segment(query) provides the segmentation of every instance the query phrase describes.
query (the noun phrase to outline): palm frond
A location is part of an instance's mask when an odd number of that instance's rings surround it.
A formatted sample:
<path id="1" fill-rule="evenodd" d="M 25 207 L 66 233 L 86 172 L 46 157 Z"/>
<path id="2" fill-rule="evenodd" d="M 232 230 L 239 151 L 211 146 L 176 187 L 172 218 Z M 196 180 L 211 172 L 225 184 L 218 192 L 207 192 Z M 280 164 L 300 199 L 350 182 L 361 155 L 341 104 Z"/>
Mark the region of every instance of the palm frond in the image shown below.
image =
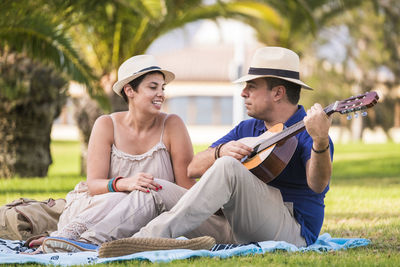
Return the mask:
<path id="1" fill-rule="evenodd" d="M 146 18 L 150 21 L 155 24 L 157 24 L 162 21 L 164 17 L 167 13 L 167 9 L 166 4 L 164 0 L 133 0 L 128 3 L 127 1 L 122 1 L 124 7 L 128 9 L 129 10 L 134 11 L 131 13 L 136 13 L 141 16 L 141 17 Z M 121 5 L 121 1 L 119 2 Z"/>
<path id="2" fill-rule="evenodd" d="M 277 12 L 277 11 L 267 4 L 263 4 L 252 1 L 241 1 L 239 2 L 229 2 L 224 5 L 227 11 L 231 15 L 236 15 L 234 14 L 245 16 L 262 20 L 270 24 L 274 27 L 280 27 L 282 22 L 281 17 Z"/>
<path id="3" fill-rule="evenodd" d="M 72 79 L 86 85 L 89 93 L 94 96 L 100 96 L 104 93 L 96 83 L 97 78 L 91 69 L 79 55 L 77 51 L 72 46 L 72 41 L 68 38 L 59 25 L 55 25 L 49 20 L 44 17 L 33 14 L 27 17 L 21 19 L 11 12 L 7 12 L 5 16 L 0 19 L 0 46 L 6 46 L 11 50 L 25 53 L 31 58 L 40 60 L 42 62 L 53 65 L 57 70 L 67 75 Z"/>
<path id="4" fill-rule="evenodd" d="M 166 8 L 166 4 L 164 0 L 142 0 L 143 5 L 150 14 L 152 18 L 159 21 L 165 16 L 167 11 Z"/>
<path id="5" fill-rule="evenodd" d="M 274 27 L 280 27 L 281 23 L 281 18 L 277 12 L 272 8 L 265 4 L 252 1 L 234 1 L 230 2 L 219 2 L 209 5 L 201 5 L 194 8 L 186 9 L 171 15 L 168 20 L 165 20 L 163 33 L 172 29 L 180 27 L 187 23 L 203 19 L 214 19 L 220 17 L 227 17 L 239 19 L 252 18 L 262 20 Z"/>

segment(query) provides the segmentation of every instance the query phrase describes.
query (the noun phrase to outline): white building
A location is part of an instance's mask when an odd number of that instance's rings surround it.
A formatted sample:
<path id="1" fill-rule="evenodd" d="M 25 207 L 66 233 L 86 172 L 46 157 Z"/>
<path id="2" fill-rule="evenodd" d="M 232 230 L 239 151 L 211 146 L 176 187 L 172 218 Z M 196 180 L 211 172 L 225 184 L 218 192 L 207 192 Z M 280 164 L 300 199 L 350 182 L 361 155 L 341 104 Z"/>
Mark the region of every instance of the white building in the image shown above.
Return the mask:
<path id="1" fill-rule="evenodd" d="M 188 127 L 193 143 L 209 143 L 227 133 L 233 126 L 247 116 L 244 107 L 240 93 L 243 85 L 232 84 L 232 81 L 242 74 L 243 66 L 235 63 L 235 46 L 231 44 L 219 44 L 217 45 L 208 45 L 187 47 L 183 49 L 162 54 L 156 55 L 159 64 L 175 73 L 176 79 L 166 87 L 166 101 L 163 108 L 165 112 L 178 114 L 184 121 Z M 257 46 L 245 48 L 244 55 L 244 64 L 247 64 Z"/>

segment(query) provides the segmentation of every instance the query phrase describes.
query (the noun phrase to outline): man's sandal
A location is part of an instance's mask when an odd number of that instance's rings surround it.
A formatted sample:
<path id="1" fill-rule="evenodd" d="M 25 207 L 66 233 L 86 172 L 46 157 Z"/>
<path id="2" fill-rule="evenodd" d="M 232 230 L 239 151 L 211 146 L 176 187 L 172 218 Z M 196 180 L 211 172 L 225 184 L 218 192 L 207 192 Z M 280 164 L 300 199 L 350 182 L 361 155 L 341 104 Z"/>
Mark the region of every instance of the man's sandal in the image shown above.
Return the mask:
<path id="1" fill-rule="evenodd" d="M 146 251 L 158 250 L 181 249 L 186 249 L 197 250 L 201 249 L 210 250 L 214 246 L 216 242 L 214 238 L 207 236 L 200 237 L 186 240 L 175 239 L 169 238 L 126 238 L 109 242 L 103 243 L 99 250 L 99 257 L 101 258 L 116 257 Z"/>

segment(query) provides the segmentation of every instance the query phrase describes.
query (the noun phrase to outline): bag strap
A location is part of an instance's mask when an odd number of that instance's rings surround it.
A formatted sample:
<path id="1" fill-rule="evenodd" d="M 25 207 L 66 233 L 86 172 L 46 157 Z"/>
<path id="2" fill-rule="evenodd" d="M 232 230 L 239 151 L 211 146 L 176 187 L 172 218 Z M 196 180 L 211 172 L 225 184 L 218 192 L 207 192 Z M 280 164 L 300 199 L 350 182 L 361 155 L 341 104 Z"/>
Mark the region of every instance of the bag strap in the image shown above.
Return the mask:
<path id="1" fill-rule="evenodd" d="M 12 202 L 5 205 L 7 207 L 14 207 L 22 205 L 28 205 L 30 203 L 37 202 L 36 200 L 27 198 L 21 198 L 17 199 Z"/>

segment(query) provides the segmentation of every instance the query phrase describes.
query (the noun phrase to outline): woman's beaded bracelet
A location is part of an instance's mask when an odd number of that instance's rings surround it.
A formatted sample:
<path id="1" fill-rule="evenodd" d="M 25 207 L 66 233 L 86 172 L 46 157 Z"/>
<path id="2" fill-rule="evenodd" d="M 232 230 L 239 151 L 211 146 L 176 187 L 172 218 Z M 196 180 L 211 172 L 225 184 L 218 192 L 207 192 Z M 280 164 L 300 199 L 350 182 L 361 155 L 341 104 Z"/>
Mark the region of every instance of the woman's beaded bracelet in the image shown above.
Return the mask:
<path id="1" fill-rule="evenodd" d="M 107 187 L 109 192 L 115 192 L 114 188 L 113 187 L 113 183 L 115 179 L 116 178 L 111 178 L 108 182 Z"/>
<path id="2" fill-rule="evenodd" d="M 109 192 L 121 192 L 117 189 L 116 185 L 116 182 L 120 179 L 124 177 L 120 176 L 119 177 L 111 178 L 108 182 L 107 187 Z"/>
<path id="3" fill-rule="evenodd" d="M 123 178 L 124 177 L 120 176 L 113 179 L 112 187 L 115 193 L 116 192 L 120 192 L 121 191 L 117 189 L 116 184 L 119 179 Z"/>

